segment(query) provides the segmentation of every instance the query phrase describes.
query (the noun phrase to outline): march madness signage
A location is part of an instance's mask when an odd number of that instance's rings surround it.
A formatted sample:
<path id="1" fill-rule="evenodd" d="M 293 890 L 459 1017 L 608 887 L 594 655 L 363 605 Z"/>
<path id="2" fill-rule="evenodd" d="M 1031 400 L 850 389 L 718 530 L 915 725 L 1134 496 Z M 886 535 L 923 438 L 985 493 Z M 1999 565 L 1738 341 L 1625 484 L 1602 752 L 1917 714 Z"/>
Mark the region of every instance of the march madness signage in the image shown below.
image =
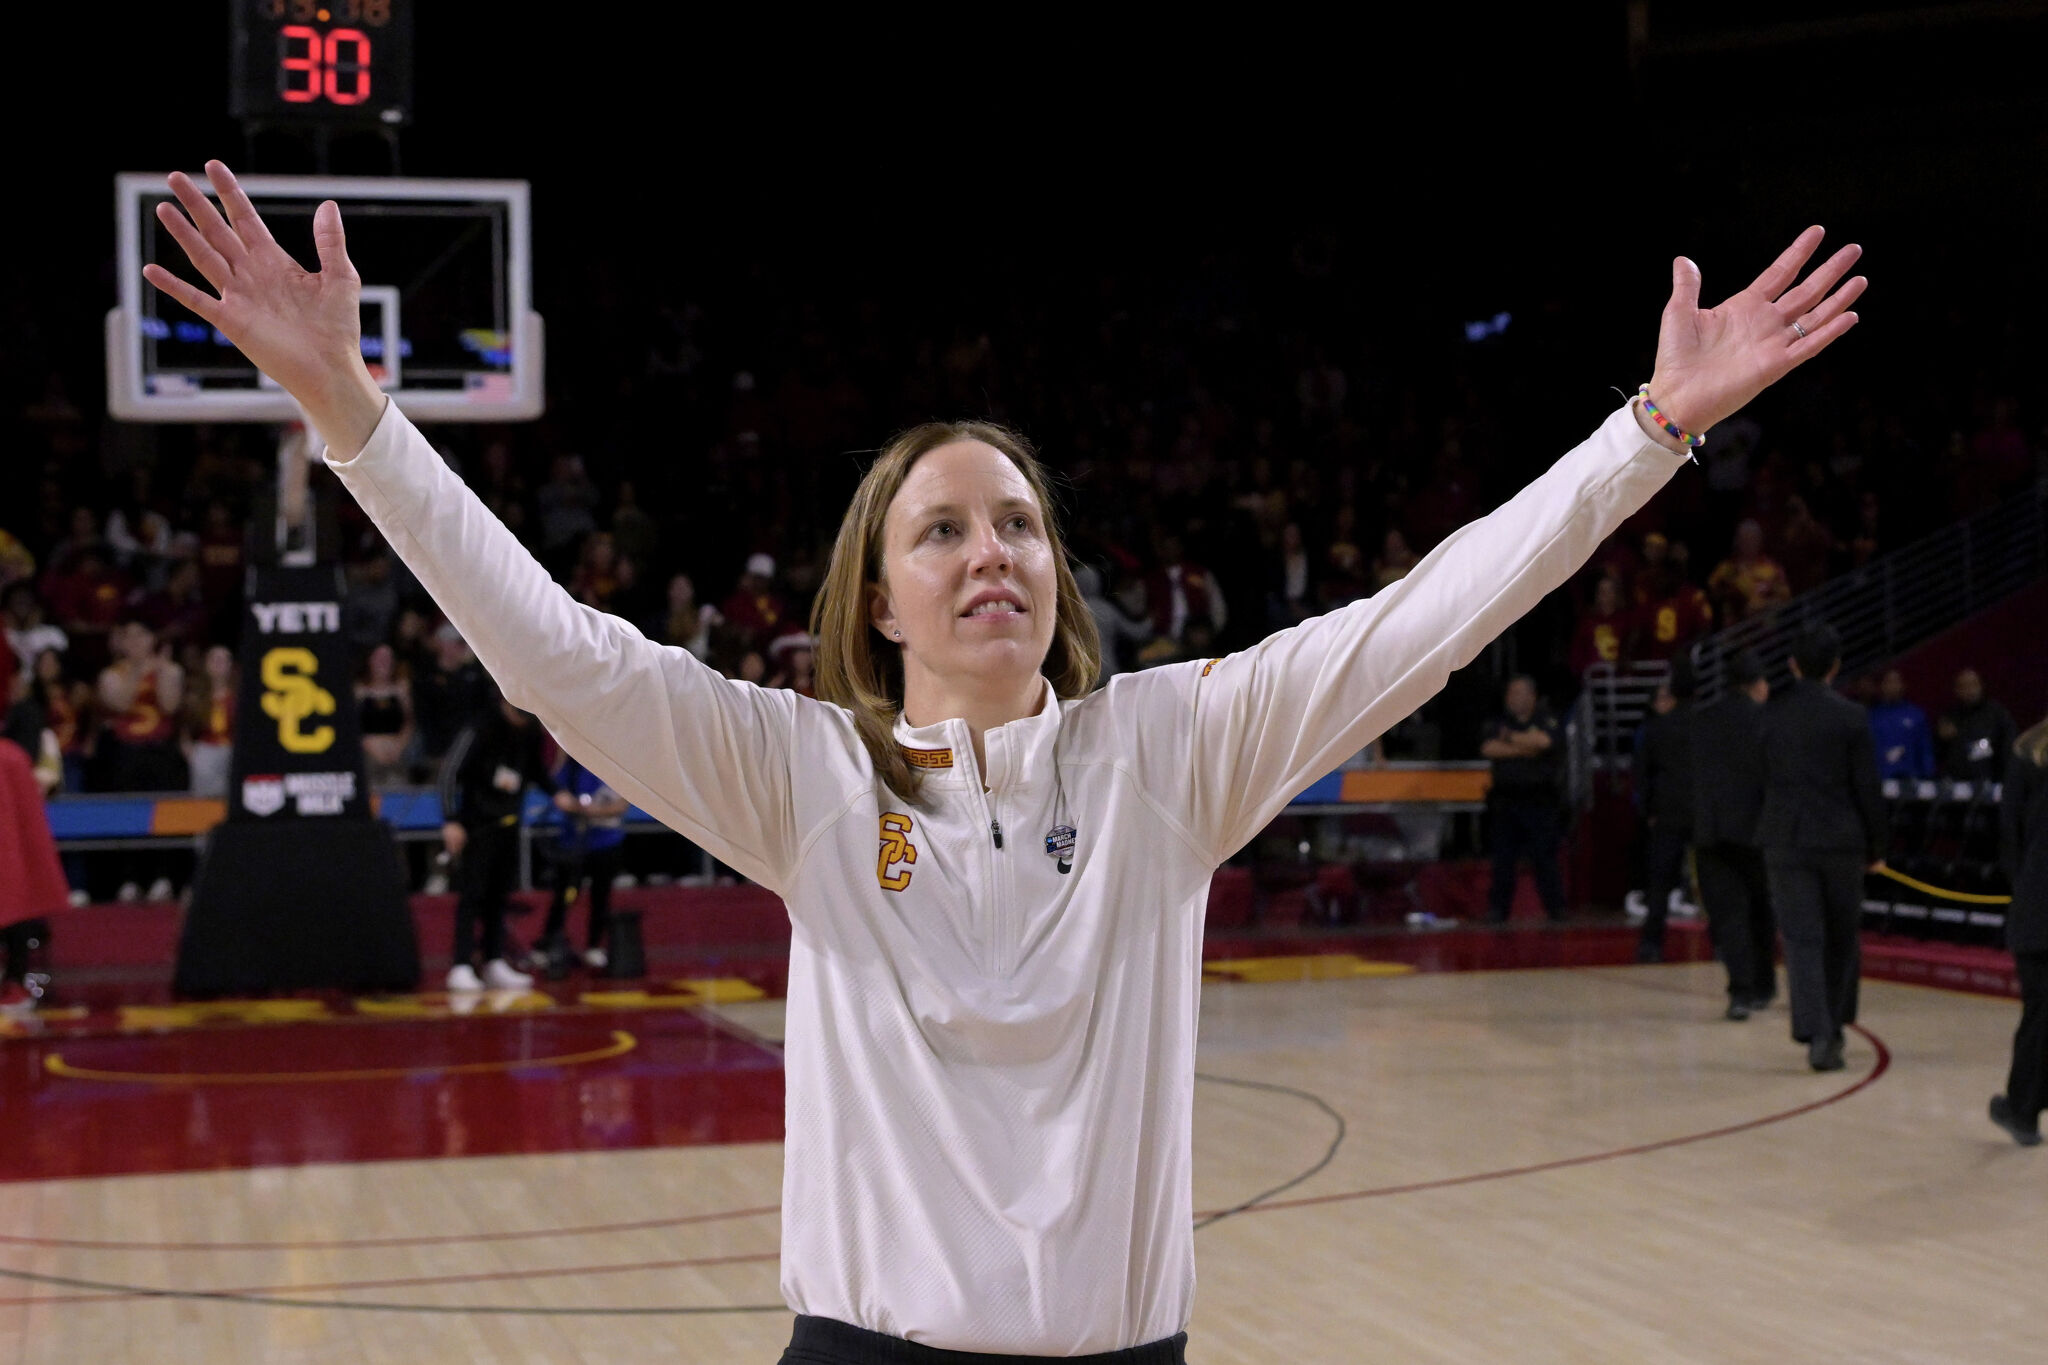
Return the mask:
<path id="1" fill-rule="evenodd" d="M 229 795 L 229 819 L 272 822 L 322 817 L 368 818 L 368 806 L 350 648 L 342 630 L 342 578 L 334 567 L 258 568 L 245 621 Z"/>

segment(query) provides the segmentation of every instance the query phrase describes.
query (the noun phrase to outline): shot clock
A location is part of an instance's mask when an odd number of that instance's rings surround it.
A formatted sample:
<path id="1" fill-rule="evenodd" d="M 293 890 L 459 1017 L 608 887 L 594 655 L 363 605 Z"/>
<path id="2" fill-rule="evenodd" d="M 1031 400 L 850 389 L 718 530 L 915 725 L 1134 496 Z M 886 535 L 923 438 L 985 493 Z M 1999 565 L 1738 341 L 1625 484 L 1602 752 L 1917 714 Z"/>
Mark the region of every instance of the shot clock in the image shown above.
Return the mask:
<path id="1" fill-rule="evenodd" d="M 237 118 L 351 125 L 401 125 L 409 119 L 412 90 L 411 38 L 413 0 L 231 0 L 233 60 L 230 112 Z"/>

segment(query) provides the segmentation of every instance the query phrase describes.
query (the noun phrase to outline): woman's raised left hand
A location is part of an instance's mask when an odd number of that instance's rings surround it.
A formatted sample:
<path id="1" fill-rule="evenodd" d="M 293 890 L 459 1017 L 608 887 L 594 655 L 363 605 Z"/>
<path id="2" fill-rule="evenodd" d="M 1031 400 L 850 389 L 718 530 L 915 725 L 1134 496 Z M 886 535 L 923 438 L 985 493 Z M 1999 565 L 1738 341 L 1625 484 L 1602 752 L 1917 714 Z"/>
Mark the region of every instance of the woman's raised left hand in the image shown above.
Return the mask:
<path id="1" fill-rule="evenodd" d="M 1700 307 L 1701 276 L 1697 265 L 1682 256 L 1673 262 L 1673 292 L 1663 312 L 1650 396 L 1667 416 L 1689 433 L 1700 434 L 1739 410 L 1764 389 L 1829 346 L 1859 320 L 1849 308 L 1868 286 L 1865 276 L 1844 277 L 1861 256 L 1860 245 L 1843 246 L 1801 282 L 1798 275 L 1823 240 L 1823 228 L 1810 226 L 1750 285 L 1709 310 Z"/>

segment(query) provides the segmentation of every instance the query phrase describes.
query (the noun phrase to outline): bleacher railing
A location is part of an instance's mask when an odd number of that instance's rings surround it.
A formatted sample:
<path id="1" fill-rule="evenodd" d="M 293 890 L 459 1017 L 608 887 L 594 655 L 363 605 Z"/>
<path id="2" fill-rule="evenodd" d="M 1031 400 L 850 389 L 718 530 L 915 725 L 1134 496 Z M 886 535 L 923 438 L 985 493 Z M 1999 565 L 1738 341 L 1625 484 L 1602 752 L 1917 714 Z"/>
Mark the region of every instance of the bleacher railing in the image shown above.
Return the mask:
<path id="1" fill-rule="evenodd" d="M 1620 665 L 1602 662 L 1590 666 L 1583 675 L 1581 692 L 1568 733 L 1573 790 L 1579 805 L 1590 799 L 1591 773 L 1614 772 L 1628 768 L 1632 761 L 1635 733 L 1648 715 L 1658 689 L 1669 677 L 1670 665 L 1662 661 L 1641 661 Z"/>
<path id="2" fill-rule="evenodd" d="M 2048 488 L 2037 487 L 1849 572 L 1770 611 L 1733 624 L 1696 642 L 1692 648 L 1701 702 L 1720 695 L 1728 661 L 1745 647 L 1758 650 L 1771 670 L 1774 686 L 1789 680 L 1788 655 L 1798 635 L 1810 623 L 1826 622 L 1843 637 L 1843 672 L 1850 675 L 1900 654 L 2048 574 Z M 1586 670 L 1569 729 L 1574 794 L 1588 789 L 1590 773 L 1628 768 L 1635 735 L 1670 667 L 1663 662 L 1638 662 L 1620 666 L 1600 662 Z"/>
<path id="3" fill-rule="evenodd" d="M 2048 493 L 2039 486 L 1977 515 L 1952 524 L 1759 615 L 1735 623 L 1695 643 L 1692 650 L 1703 701 L 1719 696 L 1728 660 L 1743 649 L 1757 649 L 1771 669 L 1774 684 L 1790 678 L 1787 657 L 1798 635 L 1811 624 L 1828 623 L 1843 637 L 1843 675 L 1851 675 L 1896 656 L 2048 574 Z"/>

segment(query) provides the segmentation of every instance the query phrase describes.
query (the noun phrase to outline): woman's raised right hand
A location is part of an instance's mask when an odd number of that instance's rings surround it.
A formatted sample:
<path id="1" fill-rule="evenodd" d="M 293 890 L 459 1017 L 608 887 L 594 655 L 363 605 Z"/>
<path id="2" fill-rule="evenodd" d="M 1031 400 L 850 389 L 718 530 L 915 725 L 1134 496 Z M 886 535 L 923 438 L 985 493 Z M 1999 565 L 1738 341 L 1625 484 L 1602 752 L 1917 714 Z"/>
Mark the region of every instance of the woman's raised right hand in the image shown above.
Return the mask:
<path id="1" fill-rule="evenodd" d="M 220 201 L 219 209 L 184 173 L 172 173 L 168 184 L 186 212 L 168 202 L 158 205 L 157 216 L 219 297 L 189 284 L 153 262 L 142 269 L 149 282 L 219 330 L 255 365 L 294 397 L 338 456 L 351 457 L 363 447 L 383 414 L 386 401 L 361 358 L 360 279 L 347 255 L 339 207 L 332 200 L 319 204 L 314 217 L 314 239 L 321 269 L 309 273 L 276 243 L 231 171 L 218 160 L 206 163 L 205 172 Z"/>

